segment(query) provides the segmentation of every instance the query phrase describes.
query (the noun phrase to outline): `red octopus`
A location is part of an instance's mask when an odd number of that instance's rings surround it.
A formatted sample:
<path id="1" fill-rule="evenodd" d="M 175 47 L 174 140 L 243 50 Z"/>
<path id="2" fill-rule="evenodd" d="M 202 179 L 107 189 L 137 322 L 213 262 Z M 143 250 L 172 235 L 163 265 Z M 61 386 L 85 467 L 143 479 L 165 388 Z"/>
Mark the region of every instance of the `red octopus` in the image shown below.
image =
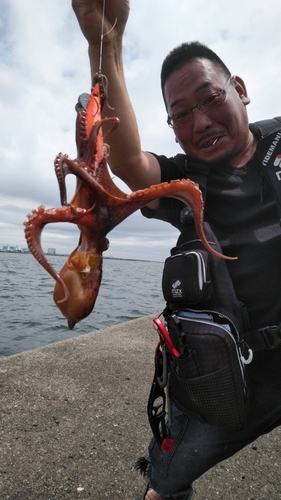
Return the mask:
<path id="1" fill-rule="evenodd" d="M 224 258 L 228 258 L 214 251 L 206 239 L 203 228 L 203 210 L 204 206 L 201 192 L 198 185 L 187 179 L 152 186 L 146 189 L 126 194 L 116 186 L 110 176 L 107 165 L 108 147 L 105 143 L 102 130 L 104 124 L 112 122 L 111 133 L 119 122 L 118 118 L 101 118 L 101 113 L 106 97 L 106 77 L 96 74 L 90 98 L 87 94 L 82 94 L 77 105 L 76 138 L 78 157 L 74 160 L 69 159 L 67 155 L 58 154 L 54 163 L 60 191 L 61 208 L 47 208 L 41 206 L 28 215 L 28 221 L 24 222 L 26 239 L 29 249 L 37 260 L 56 281 L 54 292 L 54 301 L 68 321 L 69 329 L 73 328 L 75 324 L 90 314 L 96 301 L 102 277 L 102 253 L 110 246 L 106 236 L 117 225 L 134 212 L 155 199 L 163 197 L 174 197 L 184 202 L 192 210 L 198 234 L 206 248 L 212 253 Z M 61 271 L 57 273 L 47 260 L 41 246 L 41 235 L 44 225 L 56 222 L 68 222 L 77 225 L 80 231 L 80 237 L 78 245 L 68 258 Z M 74 174 L 77 179 L 76 193 L 68 204 L 65 179 L 67 174 Z"/>

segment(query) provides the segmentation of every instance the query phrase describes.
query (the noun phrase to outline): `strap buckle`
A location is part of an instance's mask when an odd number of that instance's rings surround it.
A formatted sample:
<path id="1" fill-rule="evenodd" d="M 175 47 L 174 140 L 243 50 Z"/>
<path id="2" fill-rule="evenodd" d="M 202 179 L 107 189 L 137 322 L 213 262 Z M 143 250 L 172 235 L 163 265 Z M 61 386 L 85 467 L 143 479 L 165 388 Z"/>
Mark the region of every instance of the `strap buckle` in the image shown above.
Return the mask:
<path id="1" fill-rule="evenodd" d="M 281 345 L 281 324 L 279 325 L 268 326 L 258 330 L 259 331 L 268 350 L 273 349 Z"/>

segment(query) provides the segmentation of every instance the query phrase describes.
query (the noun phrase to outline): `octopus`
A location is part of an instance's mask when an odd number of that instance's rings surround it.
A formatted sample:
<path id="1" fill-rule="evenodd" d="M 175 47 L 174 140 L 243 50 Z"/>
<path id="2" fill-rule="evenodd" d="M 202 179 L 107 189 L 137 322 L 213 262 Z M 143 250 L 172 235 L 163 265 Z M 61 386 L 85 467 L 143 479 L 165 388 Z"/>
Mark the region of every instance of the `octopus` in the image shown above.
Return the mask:
<path id="1" fill-rule="evenodd" d="M 109 245 L 107 234 L 127 217 L 153 200 L 163 197 L 172 197 L 182 201 L 192 211 L 197 232 L 203 244 L 211 253 L 223 258 L 230 258 L 216 252 L 209 244 L 204 233 L 203 224 L 204 203 L 199 185 L 188 179 L 176 180 L 167 183 L 163 183 L 127 194 L 121 191 L 114 182 L 109 172 L 108 165 L 109 148 L 105 141 L 108 134 L 113 132 L 120 120 L 114 117 L 102 118 L 102 111 L 106 101 L 107 81 L 103 75 L 95 74 L 91 95 L 82 93 L 76 106 L 76 134 L 77 158 L 72 160 L 65 154 L 60 153 L 55 157 L 54 165 L 59 187 L 61 206 L 57 208 L 46 208 L 42 205 L 27 215 L 28 220 L 24 222 L 26 239 L 30 251 L 40 264 L 56 280 L 53 297 L 56 304 L 67 321 L 70 329 L 92 312 L 100 288 L 102 277 L 102 255 Z M 59 274 L 48 261 L 43 251 L 41 243 L 41 235 L 45 224 L 66 222 L 77 225 L 80 235 L 77 247 L 70 254 Z M 76 176 L 76 188 L 73 198 L 68 203 L 65 177 L 69 174 Z M 103 128 L 106 124 L 107 132 L 103 135 Z"/>

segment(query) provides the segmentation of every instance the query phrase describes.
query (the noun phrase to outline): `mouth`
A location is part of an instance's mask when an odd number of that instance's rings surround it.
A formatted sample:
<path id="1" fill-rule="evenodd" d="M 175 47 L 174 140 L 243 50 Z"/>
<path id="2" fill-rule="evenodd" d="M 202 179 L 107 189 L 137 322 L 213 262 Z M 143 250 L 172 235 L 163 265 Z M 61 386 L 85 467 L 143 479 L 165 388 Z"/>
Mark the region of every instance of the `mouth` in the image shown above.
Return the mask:
<path id="1" fill-rule="evenodd" d="M 219 137 L 215 137 L 217 138 L 210 139 L 209 141 L 204 142 L 200 144 L 200 149 L 205 149 L 209 148 L 213 146 L 215 146 L 219 139 Z"/>
<path id="2" fill-rule="evenodd" d="M 213 148 L 217 147 L 218 143 L 220 143 L 222 138 L 226 135 L 224 130 L 214 130 L 213 131 L 202 135 L 197 141 L 195 144 L 195 147 L 201 150 L 210 150 Z"/>

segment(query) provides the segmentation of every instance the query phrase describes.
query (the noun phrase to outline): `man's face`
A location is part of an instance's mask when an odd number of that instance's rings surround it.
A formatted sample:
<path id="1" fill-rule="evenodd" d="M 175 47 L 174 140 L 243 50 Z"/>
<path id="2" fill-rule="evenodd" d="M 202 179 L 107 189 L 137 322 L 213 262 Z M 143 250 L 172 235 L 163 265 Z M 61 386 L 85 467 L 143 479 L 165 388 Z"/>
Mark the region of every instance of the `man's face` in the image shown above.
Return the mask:
<path id="1" fill-rule="evenodd" d="M 249 139 L 249 131 L 246 105 L 250 102 L 247 93 L 243 80 L 238 77 L 233 77 L 230 85 L 226 92 L 226 98 L 218 107 L 206 113 L 201 112 L 197 107 L 193 113 L 192 120 L 187 124 L 179 128 L 174 129 L 176 139 L 186 154 L 206 162 L 214 162 L 226 157 L 234 158 L 242 153 L 246 147 Z M 168 115 L 172 117 L 192 108 L 213 93 L 224 88 L 228 78 L 222 69 L 207 59 L 195 59 L 172 74 L 165 83 L 164 91 Z"/>

